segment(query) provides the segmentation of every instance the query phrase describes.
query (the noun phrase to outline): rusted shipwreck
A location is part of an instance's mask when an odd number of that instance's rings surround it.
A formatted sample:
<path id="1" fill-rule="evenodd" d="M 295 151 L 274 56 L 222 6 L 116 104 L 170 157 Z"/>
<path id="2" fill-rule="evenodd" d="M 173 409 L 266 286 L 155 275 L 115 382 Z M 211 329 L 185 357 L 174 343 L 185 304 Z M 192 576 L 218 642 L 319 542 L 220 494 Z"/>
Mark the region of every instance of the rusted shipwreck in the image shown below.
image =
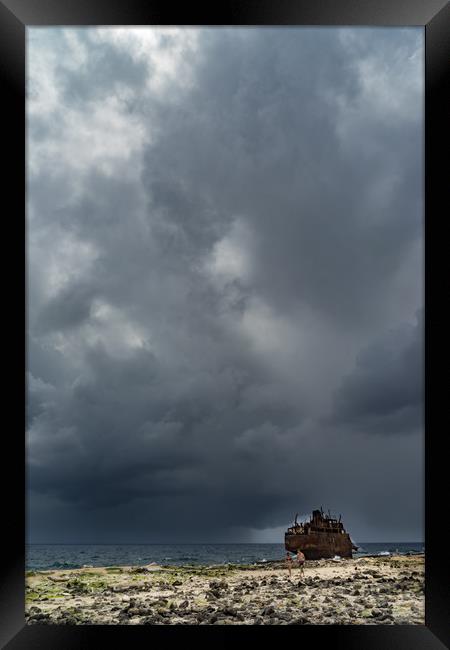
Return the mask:
<path id="1" fill-rule="evenodd" d="M 314 510 L 308 521 L 298 523 L 296 514 L 294 525 L 288 528 L 285 534 L 285 549 L 291 552 L 302 551 L 306 559 L 314 560 L 324 558 L 331 558 L 338 556 L 345 558 L 352 558 L 352 551 L 357 550 L 349 535 L 345 530 L 340 515 L 338 519 L 324 513 L 322 509 Z"/>

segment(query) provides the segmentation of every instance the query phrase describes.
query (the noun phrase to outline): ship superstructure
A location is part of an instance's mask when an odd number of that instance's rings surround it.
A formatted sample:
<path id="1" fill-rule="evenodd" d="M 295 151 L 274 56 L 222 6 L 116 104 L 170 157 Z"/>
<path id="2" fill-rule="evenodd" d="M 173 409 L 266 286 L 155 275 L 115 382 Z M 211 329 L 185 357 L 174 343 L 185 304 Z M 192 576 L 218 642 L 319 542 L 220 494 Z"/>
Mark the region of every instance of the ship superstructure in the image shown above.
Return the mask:
<path id="1" fill-rule="evenodd" d="M 341 516 L 337 519 L 324 513 L 322 509 L 313 511 L 309 521 L 298 522 L 296 514 L 294 525 L 288 528 L 285 534 L 285 549 L 292 552 L 302 551 L 306 559 L 314 560 L 324 558 L 332 558 L 336 556 L 344 558 L 352 558 L 352 551 L 357 549 L 350 538 L 341 521 Z"/>

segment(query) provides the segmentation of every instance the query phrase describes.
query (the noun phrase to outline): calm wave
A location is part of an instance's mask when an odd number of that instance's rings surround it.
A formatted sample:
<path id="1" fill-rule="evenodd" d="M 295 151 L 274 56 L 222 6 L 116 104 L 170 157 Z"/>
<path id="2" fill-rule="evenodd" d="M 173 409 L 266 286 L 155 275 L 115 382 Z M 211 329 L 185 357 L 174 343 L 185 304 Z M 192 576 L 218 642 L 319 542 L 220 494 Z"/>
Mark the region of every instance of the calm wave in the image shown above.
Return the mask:
<path id="1" fill-rule="evenodd" d="M 77 568 L 85 566 L 102 566 L 143 565 L 151 563 L 166 565 L 192 565 L 249 564 L 282 559 L 285 554 L 284 544 L 280 543 L 267 544 L 255 543 L 251 544 L 147 544 L 143 545 L 133 544 L 120 545 L 54 544 L 29 544 L 26 548 L 26 569 L 38 569 Z M 411 554 L 424 552 L 424 544 L 419 542 L 403 543 L 360 543 L 358 552 L 354 553 L 354 557 L 381 554 Z"/>

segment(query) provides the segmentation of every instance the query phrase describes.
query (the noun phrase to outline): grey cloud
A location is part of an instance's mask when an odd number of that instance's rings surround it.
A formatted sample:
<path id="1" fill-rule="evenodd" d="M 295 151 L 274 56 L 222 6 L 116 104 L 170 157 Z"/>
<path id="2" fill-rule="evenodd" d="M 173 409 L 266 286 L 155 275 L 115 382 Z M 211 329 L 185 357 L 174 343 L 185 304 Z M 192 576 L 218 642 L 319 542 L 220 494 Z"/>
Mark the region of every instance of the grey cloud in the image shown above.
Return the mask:
<path id="1" fill-rule="evenodd" d="M 35 326 L 38 333 L 50 330 L 58 330 L 63 331 L 69 327 L 75 327 L 85 321 L 90 315 L 92 304 L 95 294 L 92 287 L 76 283 L 63 288 L 55 297 L 49 300 L 41 312 Z"/>
<path id="2" fill-rule="evenodd" d="M 424 350 L 423 311 L 417 313 L 416 325 L 407 325 L 389 332 L 382 338 L 361 351 L 352 374 L 345 377 L 335 396 L 335 409 L 334 416 L 355 426 L 365 424 L 379 432 L 390 433 L 400 430 L 413 431 L 421 427 L 423 423 L 424 380 Z"/>
<path id="3" fill-rule="evenodd" d="M 89 101 L 98 100 L 103 101 L 110 96 L 114 97 L 117 91 L 117 86 L 121 85 L 131 89 L 138 89 L 146 82 L 151 70 L 148 62 L 136 61 L 130 53 L 120 50 L 112 44 L 105 42 L 92 42 L 85 30 L 76 30 L 80 44 L 86 46 L 88 50 L 87 60 L 68 76 L 67 71 L 67 63 L 63 59 L 56 73 L 57 81 L 63 90 L 65 101 L 73 105 Z"/>
<path id="4" fill-rule="evenodd" d="M 275 417 L 279 423 L 293 418 L 292 408 L 271 395 L 271 403 L 252 403 L 239 396 L 244 376 L 250 369 L 242 370 L 240 378 L 235 367 L 216 371 L 177 367 L 173 374 L 161 365 L 151 352 L 141 351 L 128 360 L 114 360 L 102 348 L 90 351 L 84 377 L 77 380 L 57 402 L 56 408 L 47 411 L 37 424 L 40 442 L 35 444 L 36 462 L 30 473 L 35 490 L 45 491 L 57 487 L 69 501 L 83 499 L 88 501 L 115 504 L 131 499 L 137 492 L 143 496 L 154 491 L 155 477 L 148 477 L 149 471 L 162 469 L 176 474 L 178 467 L 204 467 L 207 484 L 211 457 L 221 464 L 233 440 L 248 428 Z M 59 456 L 65 449 L 57 444 L 62 432 L 65 445 L 72 440 L 70 457 Z M 147 477 L 129 489 L 126 482 L 130 479 L 136 479 Z M 54 469 L 49 475 L 46 466 L 56 454 Z M 111 482 L 122 485 L 120 489 L 111 490 Z M 76 489 L 81 473 L 84 477 L 83 485 Z M 92 490 L 91 482 L 96 483 L 96 490 Z M 172 484 L 171 490 L 176 490 L 176 485 Z"/>
<path id="5" fill-rule="evenodd" d="M 153 206 L 165 207 L 170 219 L 182 219 L 185 232 L 188 227 L 193 197 L 212 197 L 223 223 L 227 215 L 239 215 L 251 228 L 253 239 L 250 261 L 252 285 L 278 309 L 289 310 L 294 306 L 308 305 L 345 328 L 366 327 L 380 319 L 379 305 L 386 302 L 385 286 L 398 268 L 411 242 L 419 237 L 421 218 L 420 194 L 416 192 L 421 174 L 421 124 L 391 125 L 387 120 L 365 120 L 378 146 L 377 154 L 347 156 L 336 134 L 337 105 L 325 101 L 324 88 L 350 105 L 358 93 L 359 79 L 342 52 L 337 35 L 332 30 L 305 34 L 302 39 L 295 30 L 283 30 L 282 46 L 277 32 L 255 30 L 247 39 L 226 31 L 218 35 L 206 33 L 195 88 L 161 116 L 163 136 L 148 152 L 144 181 L 152 188 L 161 171 L 165 169 L 164 192 L 152 192 Z M 391 168 L 401 177 L 392 201 L 385 201 L 383 196 L 369 201 L 367 194 L 375 181 L 389 176 Z M 211 226 L 197 220 L 197 224 L 206 237 Z M 180 184 L 189 189 L 183 199 L 179 192 Z M 393 33 L 388 52 L 396 49 Z M 314 67 L 308 64 L 314 55 Z"/>
<path id="6" fill-rule="evenodd" d="M 369 530 L 374 520 L 385 534 L 396 529 L 392 511 L 404 508 L 408 516 L 397 518 L 398 530 L 414 521 L 415 531 L 421 531 L 420 511 L 407 506 L 412 493 L 420 505 L 421 325 L 395 330 L 411 318 L 410 303 L 395 290 L 394 277 L 406 268 L 416 309 L 421 306 L 421 270 L 411 258 L 411 249 L 421 241 L 420 120 L 395 123 L 369 112 L 342 143 L 338 131 L 339 101 L 353 108 L 364 90 L 353 59 L 334 30 L 202 30 L 192 61 L 192 84 L 172 83 L 165 92 L 145 86 L 147 70 L 120 49 L 82 37 L 92 56 L 81 70 L 57 69 L 62 103 L 79 111 L 114 92 L 118 82 L 133 90 L 134 113 L 148 131 L 142 153 L 115 159 L 114 174 L 99 167 L 51 175 L 45 166 L 32 172 L 28 185 L 33 212 L 29 245 L 29 348 L 28 483 L 34 506 L 29 513 L 32 535 L 55 537 L 49 512 L 79 539 L 166 540 L 176 520 L 186 540 L 230 539 L 233 530 L 282 526 L 296 512 L 320 505 L 348 514 L 354 529 Z M 61 237 L 92 247 L 92 261 L 75 263 L 58 291 L 47 292 L 46 251 L 59 246 Z M 375 54 L 382 68 L 397 56 L 400 41 L 404 58 L 416 47 L 416 33 L 374 30 L 355 43 L 354 52 Z M 234 241 L 245 257 L 245 270 L 218 281 L 206 263 L 238 223 L 245 227 L 246 237 Z M 31 147 L 60 133 L 62 115 L 31 120 Z M 393 194 L 373 192 L 390 178 L 394 169 L 397 178 Z M 332 414 L 314 411 L 332 399 L 333 388 L 337 391 Z M 253 313 L 254 304 L 262 304 L 274 321 L 264 323 L 264 311 Z M 370 436 L 383 428 L 393 434 L 408 431 L 409 436 Z M 368 128 L 367 152 L 360 141 L 362 125 Z M 364 350 L 355 365 L 355 351 Z"/>
<path id="7" fill-rule="evenodd" d="M 45 384 L 56 385 L 62 385 L 70 380 L 72 375 L 70 366 L 68 366 L 67 361 L 62 353 L 58 350 L 36 339 L 34 336 L 28 335 L 26 352 L 27 354 L 27 366 L 33 369 L 36 377 L 41 379 Z"/>

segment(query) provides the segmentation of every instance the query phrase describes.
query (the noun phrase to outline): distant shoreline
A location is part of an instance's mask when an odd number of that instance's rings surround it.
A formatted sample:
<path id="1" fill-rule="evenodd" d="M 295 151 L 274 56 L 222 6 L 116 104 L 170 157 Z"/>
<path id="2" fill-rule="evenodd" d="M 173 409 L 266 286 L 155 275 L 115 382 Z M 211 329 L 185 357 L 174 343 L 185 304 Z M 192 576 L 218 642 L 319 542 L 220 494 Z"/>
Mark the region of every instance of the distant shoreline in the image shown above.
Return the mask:
<path id="1" fill-rule="evenodd" d="M 117 563 L 109 565 L 100 565 L 84 564 L 61 567 L 37 568 L 26 565 L 26 572 L 34 572 L 39 573 L 57 571 L 72 571 L 80 569 L 106 569 L 112 567 L 120 567 L 124 568 L 137 567 L 147 567 L 151 565 L 157 565 L 166 568 L 192 568 L 217 569 L 230 567 L 233 568 L 247 568 L 264 567 L 284 565 L 285 559 L 280 559 L 258 560 L 250 562 L 194 563 L 187 562 L 183 564 L 175 563 L 158 563 L 154 562 L 141 564 L 125 564 Z M 396 554 L 392 553 L 388 555 L 384 553 L 366 554 L 349 558 L 324 558 L 316 560 L 307 560 L 312 564 L 323 562 L 337 562 L 356 561 L 368 558 L 379 558 L 416 557 L 425 556 L 425 552 L 420 552 L 413 551 L 409 552 Z M 290 554 L 294 561 L 294 555 Z"/>
<path id="2" fill-rule="evenodd" d="M 153 546 L 168 546 L 173 544 L 173 542 L 26 542 L 25 546 Z M 206 546 L 248 545 L 284 545 L 283 541 L 275 542 L 180 542 L 178 546 L 197 546 L 202 545 Z M 389 545 L 391 546 L 409 544 L 425 546 L 425 542 L 418 541 L 398 542 L 385 541 L 365 542 L 360 541 L 357 545 L 372 544 Z"/>
<path id="3" fill-rule="evenodd" d="M 250 563 L 233 563 L 229 562 L 214 564 L 194 564 L 186 563 L 183 565 L 166 563 L 160 564 L 153 562 L 141 565 L 120 564 L 110 565 L 85 565 L 69 568 L 59 568 L 41 569 L 27 568 L 26 573 L 46 573 L 76 571 L 86 569 L 101 570 L 105 570 L 117 567 L 124 569 L 136 569 L 143 568 L 148 569 L 154 565 L 162 569 L 216 569 L 249 569 L 285 566 L 285 559 L 278 559 L 276 560 L 260 560 Z M 308 565 L 312 566 L 332 562 L 355 562 L 369 558 L 378 559 L 395 559 L 409 557 L 425 557 L 425 552 L 408 552 L 403 554 L 368 554 L 363 556 L 350 558 L 323 558 L 316 560 L 308 560 Z M 293 562 L 296 560 L 292 554 Z"/>
<path id="4" fill-rule="evenodd" d="M 27 546 L 25 562 L 27 570 L 38 570 L 80 568 L 87 565 L 98 566 L 118 566 L 145 565 L 151 562 L 163 565 L 180 566 L 191 564 L 198 566 L 240 565 L 283 560 L 286 552 L 283 542 L 278 543 L 224 544 L 178 544 L 164 545 L 160 544 L 128 545 L 80 545 L 76 544 L 66 545 L 51 545 L 35 544 Z M 402 545 L 398 543 L 386 544 L 371 543 L 359 545 L 359 550 L 353 553 L 353 558 L 376 556 L 380 554 L 419 554 L 424 552 L 424 544 L 410 542 Z"/>
<path id="5" fill-rule="evenodd" d="M 119 564 L 103 566 L 99 565 L 84 565 L 68 568 L 59 568 L 41 569 L 27 568 L 26 573 L 40 574 L 41 573 L 56 573 L 60 572 L 65 573 L 73 571 L 92 569 L 92 571 L 113 569 L 118 567 L 125 570 L 137 570 L 141 569 L 152 570 L 152 567 L 156 567 L 160 570 L 165 569 L 173 570 L 180 569 L 206 570 L 211 569 L 224 570 L 233 569 L 251 570 L 285 566 L 285 559 L 278 559 L 276 560 L 261 560 L 251 563 L 230 563 L 230 562 L 215 564 L 193 564 L 187 563 L 183 565 L 150 563 L 142 565 Z M 350 558 L 323 558 L 316 560 L 307 560 L 309 566 L 320 565 L 325 563 L 356 562 L 366 559 L 380 559 L 393 560 L 401 558 L 414 557 L 421 557 L 425 558 L 425 552 L 410 552 L 402 554 L 368 554 L 363 556 Z M 292 555 L 293 562 L 295 562 L 294 555 Z"/>

